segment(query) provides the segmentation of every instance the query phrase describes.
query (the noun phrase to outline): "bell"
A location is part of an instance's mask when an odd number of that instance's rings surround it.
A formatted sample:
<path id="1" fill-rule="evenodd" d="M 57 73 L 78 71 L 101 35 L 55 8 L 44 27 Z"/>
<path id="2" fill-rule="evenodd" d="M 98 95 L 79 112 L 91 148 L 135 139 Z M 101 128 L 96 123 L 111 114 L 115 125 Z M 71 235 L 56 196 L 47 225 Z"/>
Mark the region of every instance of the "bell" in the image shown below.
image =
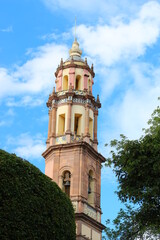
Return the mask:
<path id="1" fill-rule="evenodd" d="M 64 178 L 64 182 L 65 182 L 69 181 L 70 177 L 70 173 L 68 172 L 66 172 Z"/>
<path id="2" fill-rule="evenodd" d="M 70 186 L 70 181 L 66 181 L 64 184 L 64 186 Z"/>

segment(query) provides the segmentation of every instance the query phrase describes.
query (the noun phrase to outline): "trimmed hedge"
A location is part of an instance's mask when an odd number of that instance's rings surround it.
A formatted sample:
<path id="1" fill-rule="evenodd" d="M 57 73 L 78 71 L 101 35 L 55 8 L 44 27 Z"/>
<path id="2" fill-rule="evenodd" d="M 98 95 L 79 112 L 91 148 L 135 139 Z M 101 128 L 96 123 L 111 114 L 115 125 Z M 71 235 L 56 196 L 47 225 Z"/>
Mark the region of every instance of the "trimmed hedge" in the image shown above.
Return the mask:
<path id="1" fill-rule="evenodd" d="M 19 240 L 29 240 L 27 239 L 36 240 L 42 239 L 49 240 L 76 240 L 74 212 L 70 199 L 62 192 L 60 188 L 38 169 L 29 162 L 18 157 L 14 154 L 10 154 L 0 149 L 0 239 Z"/>

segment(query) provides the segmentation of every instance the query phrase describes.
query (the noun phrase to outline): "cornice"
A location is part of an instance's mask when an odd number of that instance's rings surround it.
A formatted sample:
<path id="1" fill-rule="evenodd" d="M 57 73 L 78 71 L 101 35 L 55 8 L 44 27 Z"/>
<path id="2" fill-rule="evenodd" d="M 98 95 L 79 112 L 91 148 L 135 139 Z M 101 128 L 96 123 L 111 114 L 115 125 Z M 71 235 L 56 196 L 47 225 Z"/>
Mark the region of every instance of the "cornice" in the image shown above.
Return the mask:
<path id="1" fill-rule="evenodd" d="M 101 230 L 103 230 L 107 227 L 106 226 L 99 222 L 98 222 L 87 215 L 83 213 L 75 213 L 75 219 L 78 220 L 82 220 L 82 219 L 87 222 L 89 222 L 97 228 Z"/>
<path id="2" fill-rule="evenodd" d="M 92 106 L 93 104 L 93 108 L 96 110 L 98 110 L 98 108 L 101 108 L 101 104 L 100 102 L 95 100 L 95 97 L 87 92 L 83 91 L 81 92 L 84 94 L 77 94 L 76 91 L 72 90 L 73 91 L 67 91 L 63 93 L 65 94 L 58 96 L 58 92 L 50 95 L 47 104 L 46 102 L 47 107 L 52 107 L 53 103 L 57 105 L 64 104 L 64 103 L 68 103 L 68 101 L 73 104 L 76 103 L 75 99 L 76 100 L 77 99 L 77 104 L 79 98 L 79 103 L 88 104 Z M 80 101 L 81 100 L 83 101 Z"/>
<path id="3" fill-rule="evenodd" d="M 72 62 L 72 60 L 70 63 L 66 65 L 62 65 L 58 66 L 58 68 L 56 70 L 55 75 L 57 79 L 58 73 L 59 71 L 64 69 L 71 68 L 78 68 L 85 69 L 89 71 L 93 78 L 95 77 L 95 74 L 93 70 L 93 67 L 90 68 L 88 64 L 81 65 L 74 63 L 77 61 Z M 78 64 L 78 61 L 77 62 Z"/>
<path id="4" fill-rule="evenodd" d="M 59 144 L 53 145 L 51 146 L 42 153 L 42 155 L 44 158 L 52 152 L 57 150 L 60 151 L 63 149 L 79 148 L 83 148 L 85 151 L 85 149 L 92 155 L 93 155 L 94 158 L 100 160 L 101 163 L 103 163 L 107 160 L 99 153 L 90 145 L 86 142 L 84 141 L 80 141 L 82 142 L 75 142 L 71 143 Z"/>

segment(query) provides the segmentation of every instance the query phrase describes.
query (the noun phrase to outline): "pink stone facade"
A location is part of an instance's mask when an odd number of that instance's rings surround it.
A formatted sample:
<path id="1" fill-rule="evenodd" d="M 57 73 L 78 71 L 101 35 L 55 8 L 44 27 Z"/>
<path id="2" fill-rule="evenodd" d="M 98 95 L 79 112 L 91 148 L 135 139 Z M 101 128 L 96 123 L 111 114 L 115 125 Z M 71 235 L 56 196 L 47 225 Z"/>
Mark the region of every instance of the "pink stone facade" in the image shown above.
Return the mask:
<path id="1" fill-rule="evenodd" d="M 79 43 L 75 40 L 70 51 L 70 59 L 63 63 L 63 59 L 55 72 L 56 80 L 56 93 L 54 89 L 49 98 L 47 104 L 49 111 L 48 136 L 47 141 L 47 150 L 42 154 L 45 159 L 45 174 L 58 184 L 60 188 L 68 194 L 72 202 L 75 209 L 75 215 L 77 230 L 77 240 L 83 240 L 88 239 L 97 240 L 101 240 L 101 234 L 104 227 L 101 223 L 101 208 L 100 204 L 101 188 L 101 164 L 106 160 L 97 150 L 98 141 L 97 138 L 98 110 L 101 106 L 98 96 L 95 100 L 95 98 L 92 94 L 92 88 L 94 75 L 93 66 L 90 68 L 87 63 L 87 60 L 83 61 L 81 57 L 82 52 L 79 48 Z M 63 76 L 67 74 L 68 78 L 68 89 L 63 90 Z M 80 85 L 75 74 L 80 75 L 83 84 Z M 60 128 L 64 131 L 63 135 L 59 136 L 56 130 Z M 82 89 L 76 89 L 76 84 L 82 86 Z M 77 135 L 78 129 L 81 129 L 80 135 Z M 82 126 L 84 123 L 84 133 L 82 133 Z M 78 108 L 82 112 L 77 112 Z M 81 122 L 83 118 L 85 122 Z M 68 175 L 64 175 L 67 171 Z M 67 180 L 65 176 L 69 176 Z M 71 131 L 72 128 L 74 132 Z"/>

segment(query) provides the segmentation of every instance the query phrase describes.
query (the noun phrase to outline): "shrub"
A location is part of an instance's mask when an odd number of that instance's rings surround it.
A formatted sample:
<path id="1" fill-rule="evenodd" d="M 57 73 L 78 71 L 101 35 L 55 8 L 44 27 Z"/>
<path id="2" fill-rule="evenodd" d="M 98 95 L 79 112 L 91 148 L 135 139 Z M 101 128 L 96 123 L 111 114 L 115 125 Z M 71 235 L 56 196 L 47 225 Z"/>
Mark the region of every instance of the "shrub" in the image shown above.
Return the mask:
<path id="1" fill-rule="evenodd" d="M 0 240 L 6 239 L 13 240 L 26 239 L 64 240 L 75 240 L 75 226 L 74 211 L 70 200 L 52 180 L 42 173 L 37 168 L 27 161 L 20 158 L 14 154 L 10 154 L 0 149 Z"/>

